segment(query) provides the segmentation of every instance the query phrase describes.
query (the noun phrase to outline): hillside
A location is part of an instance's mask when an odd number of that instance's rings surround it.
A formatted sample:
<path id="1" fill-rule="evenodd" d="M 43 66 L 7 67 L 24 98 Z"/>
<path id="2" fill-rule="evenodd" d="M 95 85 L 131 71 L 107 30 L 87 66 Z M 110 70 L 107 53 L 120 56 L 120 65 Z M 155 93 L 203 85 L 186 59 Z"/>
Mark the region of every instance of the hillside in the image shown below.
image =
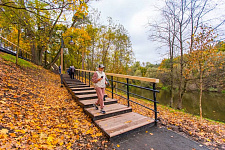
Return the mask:
<path id="1" fill-rule="evenodd" d="M 82 109 L 73 101 L 71 96 L 66 89 L 60 87 L 60 76 L 33 64 L 20 59 L 19 66 L 14 65 L 15 57 L 6 54 L 0 53 L 0 112 L 1 110 L 0 118 L 1 122 L 0 127 L 0 149 L 11 149 L 15 148 L 30 149 L 72 149 L 76 148 L 81 149 L 110 149 L 110 144 L 95 125 L 93 125 L 90 119 L 84 113 Z"/>

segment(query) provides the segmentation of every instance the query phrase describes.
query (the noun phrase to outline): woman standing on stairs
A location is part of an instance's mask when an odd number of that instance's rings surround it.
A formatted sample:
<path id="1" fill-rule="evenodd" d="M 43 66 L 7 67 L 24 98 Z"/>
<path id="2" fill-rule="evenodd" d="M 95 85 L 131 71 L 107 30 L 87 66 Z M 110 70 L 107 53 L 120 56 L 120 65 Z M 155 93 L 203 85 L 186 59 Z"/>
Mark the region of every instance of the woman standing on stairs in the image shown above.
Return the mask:
<path id="1" fill-rule="evenodd" d="M 105 93 L 105 88 L 107 83 L 106 80 L 106 76 L 104 72 L 103 73 L 104 67 L 104 65 L 102 64 L 100 64 L 97 71 L 94 74 L 92 78 L 92 82 L 94 83 L 96 92 L 98 97 L 98 101 L 94 104 L 93 104 L 97 111 L 98 109 L 98 105 L 100 105 L 101 110 L 100 112 L 104 114 L 105 113 L 106 113 L 104 109 L 104 101 L 103 101 Z"/>

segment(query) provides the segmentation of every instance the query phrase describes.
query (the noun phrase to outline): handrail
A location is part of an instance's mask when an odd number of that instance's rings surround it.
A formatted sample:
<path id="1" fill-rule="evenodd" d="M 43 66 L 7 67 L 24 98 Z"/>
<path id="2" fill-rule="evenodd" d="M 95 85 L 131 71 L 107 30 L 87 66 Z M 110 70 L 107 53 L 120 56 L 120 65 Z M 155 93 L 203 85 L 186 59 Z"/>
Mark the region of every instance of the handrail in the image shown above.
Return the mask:
<path id="1" fill-rule="evenodd" d="M 5 38 L 0 35 L 0 38 L 10 43 L 10 44 L 16 46 L 14 47 L 18 47 L 19 46 L 15 44 Z M 19 48 L 19 49 L 25 51 L 23 49 Z"/>
<path id="2" fill-rule="evenodd" d="M 158 120 L 157 117 L 157 113 L 160 113 L 157 111 L 157 107 L 156 94 L 160 91 L 156 90 L 156 83 L 159 83 L 159 79 L 152 78 L 148 78 L 135 76 L 126 75 L 110 73 L 104 73 L 107 75 L 112 77 L 107 80 L 111 81 L 111 91 L 107 90 L 108 91 L 111 93 L 112 93 L 112 98 L 113 100 L 113 95 L 117 95 L 127 100 L 127 104 L 128 108 L 130 106 L 130 102 L 137 104 L 143 107 L 153 111 L 155 115 L 155 125 L 156 125 Z M 90 85 L 90 81 L 91 79 L 90 74 L 95 72 L 96 71 L 85 70 L 79 69 L 75 69 L 76 73 L 75 74 L 76 78 L 80 80 L 81 77 L 81 81 L 85 80 L 85 84 L 86 82 L 86 78 L 90 79 L 89 80 L 89 86 L 92 86 Z M 132 85 L 133 87 L 147 90 L 153 93 L 153 99 L 150 99 L 130 92 L 130 90 L 129 90 Z M 139 103 L 134 101 L 130 100 L 129 96 L 130 94 L 140 97 L 140 98 L 148 100 L 153 102 L 154 104 L 154 109 L 150 108 Z M 135 85 L 129 83 L 129 79 L 132 79 L 141 81 L 145 81 L 149 82 L 153 84 L 152 89 Z M 116 87 L 114 87 L 114 83 L 117 83 L 122 84 L 126 86 L 126 90 L 123 90 Z M 113 93 L 114 89 L 117 89 L 126 93 L 127 94 L 127 98 L 114 92 Z M 126 82 L 121 82 L 113 79 L 113 77 L 117 77 L 126 79 Z M 88 77 L 87 75 L 88 72 Z"/>
<path id="3" fill-rule="evenodd" d="M 104 73 L 107 75 L 117 77 L 125 78 L 137 80 L 149 82 L 154 83 L 159 83 L 159 79 L 152 78 L 142 77 L 137 76 L 125 75 L 121 74 L 109 73 Z M 77 70 L 87 72 L 93 73 L 96 71 L 85 70 L 79 69 L 75 69 Z"/>
<path id="4" fill-rule="evenodd" d="M 12 42 L 8 40 L 2 36 L 0 34 L 0 45 L 1 43 L 0 47 L 4 48 L 5 50 L 2 51 L 15 55 L 16 55 L 17 51 L 19 56 L 19 57 L 27 60 L 31 60 L 32 56 L 32 55 L 31 53 L 26 51 L 22 49 Z M 1 46 L 3 42 L 4 46 L 4 47 Z M 14 48 L 19 50 L 15 51 L 17 50 L 14 50 Z M 10 47 L 11 45 L 11 49 L 7 47 Z"/>
<path id="5" fill-rule="evenodd" d="M 6 41 L 15 46 L 18 47 L 18 46 L 5 38 L 0 35 L 0 39 L 1 38 Z M 20 49 L 21 49 L 21 48 L 20 47 Z"/>

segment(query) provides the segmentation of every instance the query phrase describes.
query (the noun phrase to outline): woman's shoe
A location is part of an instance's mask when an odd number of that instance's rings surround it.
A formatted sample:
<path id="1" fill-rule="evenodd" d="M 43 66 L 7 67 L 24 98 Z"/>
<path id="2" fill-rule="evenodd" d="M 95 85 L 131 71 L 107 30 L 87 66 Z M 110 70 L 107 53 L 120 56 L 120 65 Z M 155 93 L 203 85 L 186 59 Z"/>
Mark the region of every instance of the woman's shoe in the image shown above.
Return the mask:
<path id="1" fill-rule="evenodd" d="M 98 106 L 95 104 L 92 105 L 94 106 L 96 110 L 98 110 Z"/>
<path id="2" fill-rule="evenodd" d="M 103 114 L 107 113 L 104 111 L 106 110 L 101 109 L 100 113 L 101 112 Z"/>

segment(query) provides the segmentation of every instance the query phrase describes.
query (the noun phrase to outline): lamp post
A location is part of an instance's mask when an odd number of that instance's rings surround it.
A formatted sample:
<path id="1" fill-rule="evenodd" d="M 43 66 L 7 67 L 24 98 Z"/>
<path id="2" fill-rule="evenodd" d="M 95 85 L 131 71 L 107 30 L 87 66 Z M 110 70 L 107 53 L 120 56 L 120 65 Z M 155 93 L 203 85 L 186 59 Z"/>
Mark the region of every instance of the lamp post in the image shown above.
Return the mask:
<path id="1" fill-rule="evenodd" d="M 67 36 L 65 37 L 61 37 L 61 68 L 60 66 L 61 70 L 61 73 L 60 71 L 61 77 L 61 87 L 63 87 L 63 83 L 62 78 L 63 72 L 62 74 L 63 70 L 63 52 L 64 46 L 64 42 L 63 38 L 65 38 L 70 37 L 71 39 L 69 43 L 69 44 L 73 45 L 74 44 L 73 39 L 72 41 L 73 36 Z"/>

